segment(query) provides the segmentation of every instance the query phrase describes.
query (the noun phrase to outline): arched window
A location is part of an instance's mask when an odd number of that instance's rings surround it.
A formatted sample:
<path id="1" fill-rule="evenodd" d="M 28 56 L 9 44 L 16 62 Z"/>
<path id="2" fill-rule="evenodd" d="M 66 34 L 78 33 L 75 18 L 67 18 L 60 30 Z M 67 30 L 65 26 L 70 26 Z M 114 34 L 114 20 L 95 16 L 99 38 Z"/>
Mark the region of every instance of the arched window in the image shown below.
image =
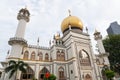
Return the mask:
<path id="1" fill-rule="evenodd" d="M 23 59 L 28 60 L 29 54 L 28 50 L 27 52 L 26 50 L 24 53 Z"/>
<path id="2" fill-rule="evenodd" d="M 48 61 L 49 60 L 49 56 L 47 52 L 45 55 L 45 61 Z"/>
<path id="3" fill-rule="evenodd" d="M 59 76 L 59 80 L 65 80 L 64 71 L 64 70 L 61 66 L 58 70 Z"/>
<path id="4" fill-rule="evenodd" d="M 82 66 L 90 66 L 90 59 L 88 54 L 85 50 L 81 50 L 79 53 L 80 62 Z"/>
<path id="5" fill-rule="evenodd" d="M 28 66 L 27 71 L 26 73 L 21 73 L 21 79 L 19 80 L 32 80 L 34 76 L 34 71 L 29 67 Z"/>
<path id="6" fill-rule="evenodd" d="M 32 52 L 31 56 L 31 60 L 35 60 L 35 52 Z"/>
<path id="7" fill-rule="evenodd" d="M 57 54 L 57 60 L 60 60 L 60 51 L 58 49 Z"/>
<path id="8" fill-rule="evenodd" d="M 42 52 L 41 52 L 39 53 L 38 54 L 40 62 L 41 60 L 42 62 L 43 57 Z"/>
<path id="9" fill-rule="evenodd" d="M 39 80 L 43 80 L 45 76 L 44 76 L 47 72 L 50 73 L 48 69 L 45 67 L 39 72 Z"/>
<path id="10" fill-rule="evenodd" d="M 85 79 L 86 80 L 92 80 L 91 76 L 88 74 L 86 74 Z"/>
<path id="11" fill-rule="evenodd" d="M 65 60 L 65 54 L 62 50 L 61 55 L 61 60 Z"/>

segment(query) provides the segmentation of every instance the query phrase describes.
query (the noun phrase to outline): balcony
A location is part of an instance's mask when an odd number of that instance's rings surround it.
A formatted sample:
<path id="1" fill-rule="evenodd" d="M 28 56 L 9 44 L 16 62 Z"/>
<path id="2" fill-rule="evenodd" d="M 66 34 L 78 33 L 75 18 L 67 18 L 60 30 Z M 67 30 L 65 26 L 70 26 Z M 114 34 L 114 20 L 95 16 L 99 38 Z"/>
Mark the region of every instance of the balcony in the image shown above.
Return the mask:
<path id="1" fill-rule="evenodd" d="M 9 45 L 18 44 L 24 45 L 27 46 L 27 41 L 25 39 L 16 37 L 12 37 L 14 38 L 10 38 L 9 42 L 8 40 Z"/>

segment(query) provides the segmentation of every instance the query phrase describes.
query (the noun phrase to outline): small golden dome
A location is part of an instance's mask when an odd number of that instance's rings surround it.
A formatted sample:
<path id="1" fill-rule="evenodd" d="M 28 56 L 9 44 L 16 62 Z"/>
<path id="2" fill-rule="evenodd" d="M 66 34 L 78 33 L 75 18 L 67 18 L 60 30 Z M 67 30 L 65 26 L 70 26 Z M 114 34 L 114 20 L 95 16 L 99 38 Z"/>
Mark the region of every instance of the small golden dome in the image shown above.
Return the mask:
<path id="1" fill-rule="evenodd" d="M 78 29 L 83 30 L 83 25 L 81 21 L 82 20 L 78 20 L 80 19 L 75 16 L 70 16 L 72 15 L 69 16 L 63 20 L 62 25 L 61 23 L 61 28 L 62 32 L 63 32 L 69 28 L 69 24 L 71 27 L 72 28 L 80 28 Z"/>
<path id="2" fill-rule="evenodd" d="M 58 40 L 60 39 L 60 34 L 57 33 L 55 36 L 55 39 Z"/>

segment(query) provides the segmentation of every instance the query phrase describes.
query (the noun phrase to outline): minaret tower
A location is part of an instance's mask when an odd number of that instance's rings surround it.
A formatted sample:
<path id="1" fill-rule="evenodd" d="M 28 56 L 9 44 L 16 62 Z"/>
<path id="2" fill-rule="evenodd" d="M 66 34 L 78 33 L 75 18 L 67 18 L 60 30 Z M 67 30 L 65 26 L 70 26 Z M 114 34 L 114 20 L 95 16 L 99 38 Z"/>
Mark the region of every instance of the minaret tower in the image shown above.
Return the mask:
<path id="1" fill-rule="evenodd" d="M 27 42 L 24 38 L 25 33 L 26 23 L 29 22 L 30 18 L 29 20 L 30 15 L 29 11 L 25 8 L 23 9 L 21 9 L 18 14 L 17 17 L 17 18 L 19 21 L 15 36 L 15 37 L 10 38 L 9 42 L 7 43 L 10 43 L 8 44 L 12 46 L 11 51 L 9 58 L 20 58 L 20 56 L 25 45 L 26 46 L 27 46 Z"/>
<path id="2" fill-rule="evenodd" d="M 97 45 L 99 54 L 99 58 L 102 58 L 100 60 L 101 64 L 108 65 L 109 65 L 109 62 L 108 58 L 109 54 L 107 53 L 106 52 L 103 45 L 102 40 L 102 35 L 99 33 L 101 32 L 99 32 L 96 30 L 95 29 L 94 38 L 97 42 Z"/>

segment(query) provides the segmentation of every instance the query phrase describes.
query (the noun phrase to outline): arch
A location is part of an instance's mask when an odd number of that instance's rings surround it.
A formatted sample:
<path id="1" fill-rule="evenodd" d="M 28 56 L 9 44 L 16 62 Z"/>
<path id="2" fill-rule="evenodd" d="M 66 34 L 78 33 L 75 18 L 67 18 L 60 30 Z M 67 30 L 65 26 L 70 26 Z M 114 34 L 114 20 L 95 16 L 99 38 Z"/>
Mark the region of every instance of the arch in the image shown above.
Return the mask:
<path id="1" fill-rule="evenodd" d="M 39 52 L 38 54 L 40 62 L 41 61 L 43 60 L 43 56 L 42 52 Z"/>
<path id="2" fill-rule="evenodd" d="M 57 60 L 60 60 L 60 51 L 58 49 L 57 54 Z"/>
<path id="3" fill-rule="evenodd" d="M 45 67 L 39 72 L 39 76 L 38 80 L 43 80 L 44 76 L 47 72 L 50 73 L 48 69 Z"/>
<path id="4" fill-rule="evenodd" d="M 21 79 L 19 80 L 32 80 L 34 76 L 34 71 L 29 67 L 28 66 L 26 73 L 21 73 Z"/>
<path id="5" fill-rule="evenodd" d="M 27 52 L 26 50 L 24 53 L 23 59 L 28 60 L 29 54 L 28 50 Z"/>
<path id="6" fill-rule="evenodd" d="M 92 80 L 92 78 L 88 73 L 87 75 L 86 73 L 85 78 L 84 80 Z"/>
<path id="7" fill-rule="evenodd" d="M 31 60 L 35 60 L 35 52 L 32 52 L 31 55 Z"/>
<path id="8" fill-rule="evenodd" d="M 79 54 L 80 64 L 83 66 L 90 66 L 91 65 L 90 60 L 90 58 L 87 52 L 87 50 L 86 52 L 83 48 L 82 50 L 80 50 Z"/>
<path id="9" fill-rule="evenodd" d="M 61 66 L 58 70 L 59 78 L 59 80 L 65 80 L 64 72 L 64 68 L 62 67 Z"/>
<path id="10" fill-rule="evenodd" d="M 57 54 L 57 60 L 63 61 L 64 59 L 65 61 L 65 55 L 64 51 L 61 51 L 60 53 L 59 49 L 56 54 Z"/>
<path id="11" fill-rule="evenodd" d="M 61 60 L 65 60 L 65 54 L 62 50 L 61 55 Z"/>
<path id="12" fill-rule="evenodd" d="M 49 60 L 49 56 L 47 52 L 45 55 L 45 61 L 48 61 Z"/>

